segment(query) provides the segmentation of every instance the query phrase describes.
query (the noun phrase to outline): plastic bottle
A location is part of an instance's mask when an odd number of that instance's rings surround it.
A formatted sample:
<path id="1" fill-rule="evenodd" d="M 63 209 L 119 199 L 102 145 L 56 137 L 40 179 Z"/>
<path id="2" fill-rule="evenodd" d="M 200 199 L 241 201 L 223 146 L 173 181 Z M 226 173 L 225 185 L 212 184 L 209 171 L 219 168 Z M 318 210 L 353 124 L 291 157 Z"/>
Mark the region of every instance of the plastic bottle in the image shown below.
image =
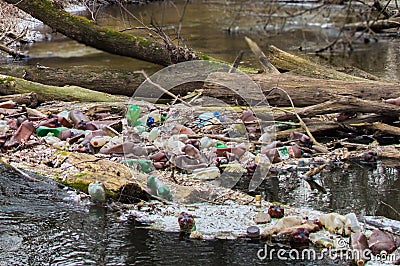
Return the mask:
<path id="1" fill-rule="evenodd" d="M 71 110 L 69 113 L 69 118 L 73 123 L 76 126 L 83 122 L 88 122 L 90 121 L 88 117 L 86 117 L 83 113 L 78 110 Z"/>
<path id="2" fill-rule="evenodd" d="M 209 121 L 213 118 L 214 118 L 214 113 L 210 112 L 207 112 L 200 114 L 196 120 L 195 120 L 194 124 L 198 126 L 198 127 L 202 127 L 208 124 Z"/>
<path id="3" fill-rule="evenodd" d="M 101 147 L 105 145 L 111 138 L 112 137 L 106 136 L 95 136 L 90 140 L 90 144 L 94 147 Z"/>
<path id="4" fill-rule="evenodd" d="M 106 193 L 104 185 L 100 182 L 95 182 L 97 183 L 90 183 L 88 186 L 88 193 L 91 197 L 93 201 L 100 203 L 104 203 L 106 200 Z"/>
<path id="5" fill-rule="evenodd" d="M 168 200 L 172 200 L 172 194 L 169 188 L 161 181 L 155 176 L 150 176 L 147 180 L 147 186 L 151 189 L 152 193 L 164 199 Z"/>
<path id="6" fill-rule="evenodd" d="M 202 137 L 200 140 L 200 149 L 204 149 L 212 147 L 216 144 L 216 140 L 211 139 L 207 137 Z"/>
<path id="7" fill-rule="evenodd" d="M 68 128 L 64 127 L 50 128 L 45 126 L 41 126 L 36 129 L 36 134 L 41 137 L 45 136 L 49 133 L 55 134 L 53 135 L 57 137 L 61 131 L 68 130 Z"/>
<path id="8" fill-rule="evenodd" d="M 203 180 L 212 180 L 217 178 L 221 176 L 221 174 L 219 168 L 214 166 L 209 166 L 211 167 L 197 169 L 193 170 L 192 177 L 196 179 Z"/>
<path id="9" fill-rule="evenodd" d="M 129 106 L 127 111 L 126 113 L 126 117 L 128 121 L 128 125 L 133 126 L 135 125 L 140 115 L 140 107 L 136 105 L 133 105 Z"/>
<path id="10" fill-rule="evenodd" d="M 9 130 L 9 126 L 6 121 L 2 120 L 0 120 L 0 133 L 5 133 Z"/>
<path id="11" fill-rule="evenodd" d="M 61 142 L 56 142 L 51 145 L 57 149 L 62 150 L 69 150 L 70 145 L 69 144 L 67 141 L 59 141 Z"/>
<path id="12" fill-rule="evenodd" d="M 369 249 L 367 237 L 362 233 L 360 232 L 356 232 L 358 233 L 352 233 L 350 239 L 351 243 L 352 253 L 356 255 L 357 256 L 353 258 L 357 265 L 360 266 L 364 265 L 369 259 L 370 261 L 370 256 L 367 255 L 366 251 Z"/>
<path id="13" fill-rule="evenodd" d="M 312 243 L 318 246 L 328 248 L 334 247 L 334 239 L 330 237 L 330 233 L 326 231 L 317 231 L 319 232 L 311 233 L 309 234 L 309 238 Z"/>
<path id="14" fill-rule="evenodd" d="M 139 159 L 126 159 L 128 160 L 123 160 L 122 163 L 124 163 L 130 166 L 137 166 L 139 170 L 145 173 L 149 173 L 155 170 L 153 162 L 151 160 Z"/>
<path id="15" fill-rule="evenodd" d="M 361 232 L 361 227 L 355 214 L 356 213 L 350 213 L 345 215 L 346 219 L 345 228 L 346 232 L 346 235 L 348 235 L 352 232 Z"/>
<path id="16" fill-rule="evenodd" d="M 43 137 L 43 139 L 47 144 L 52 145 L 55 143 L 62 141 L 57 137 L 56 137 L 51 133 L 49 134 L 48 135 Z"/>
<path id="17" fill-rule="evenodd" d="M 261 208 L 261 195 L 255 195 L 255 205 L 257 208 Z"/>
<path id="18" fill-rule="evenodd" d="M 160 130 L 158 127 L 154 127 L 149 133 L 148 138 L 149 141 L 154 141 L 159 136 L 161 131 Z"/>

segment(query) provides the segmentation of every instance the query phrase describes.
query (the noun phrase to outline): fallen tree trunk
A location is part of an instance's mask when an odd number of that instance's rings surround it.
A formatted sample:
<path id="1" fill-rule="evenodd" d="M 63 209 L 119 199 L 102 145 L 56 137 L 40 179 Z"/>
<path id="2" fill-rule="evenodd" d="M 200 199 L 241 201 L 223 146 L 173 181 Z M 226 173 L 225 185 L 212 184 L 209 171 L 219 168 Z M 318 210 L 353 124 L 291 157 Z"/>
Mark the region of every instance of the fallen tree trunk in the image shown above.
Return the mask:
<path id="1" fill-rule="evenodd" d="M 85 89 L 77 86 L 70 86 L 60 87 L 45 85 L 38 83 L 33 82 L 18 78 L 2 75 L 0 75 L 0 94 L 6 95 L 13 94 L 35 93 L 39 102 L 43 102 L 52 100 L 69 101 L 104 102 L 108 102 L 127 101 L 128 98 L 121 96 L 117 96 Z"/>
<path id="2" fill-rule="evenodd" d="M 348 81 L 317 79 L 293 75 L 285 74 L 271 75 L 248 74 L 252 80 L 259 84 L 263 93 L 267 99 L 269 104 L 273 106 L 290 106 L 290 102 L 285 93 L 274 88 L 278 87 L 284 89 L 290 96 L 294 103 L 295 107 L 303 107 L 317 104 L 332 100 L 340 96 L 350 96 L 371 101 L 379 101 L 383 98 L 397 98 L 400 94 L 400 84 L 375 81 Z M 243 101 L 238 93 L 247 98 L 258 102 L 262 98 L 259 92 L 255 91 L 246 91 L 247 84 L 240 84 L 244 91 L 236 92 L 215 83 L 205 83 L 203 87 L 203 94 L 207 96 L 213 97 L 224 100 L 230 103 L 238 102 L 243 104 Z M 215 73 L 213 79 L 226 80 L 233 80 L 235 77 L 233 73 Z M 176 94 L 183 95 L 194 89 L 189 86 L 182 86 L 171 91 Z"/>
<path id="3" fill-rule="evenodd" d="M 88 88 L 114 94 L 122 94 L 131 97 L 143 79 L 142 75 L 131 73 L 118 74 L 109 72 L 93 73 L 81 73 L 76 69 L 70 72 L 64 69 L 41 69 L 32 68 L 28 77 L 32 79 L 44 82 L 48 79 L 50 86 L 13 77 L 5 76 L 0 80 L 0 94 L 28 93 L 32 92 L 36 93 L 40 102 L 56 99 L 70 101 L 76 100 L 81 101 L 124 101 L 128 99 L 99 93 L 74 86 L 60 87 L 68 84 L 73 85 L 83 83 Z M 376 81 L 345 81 L 308 78 L 284 73 L 272 75 L 249 74 L 250 78 L 259 84 L 270 105 L 275 106 L 290 106 L 290 102 L 286 95 L 278 90 L 274 90 L 276 85 L 288 92 L 296 107 L 302 107 L 329 102 L 322 106 L 327 108 L 331 100 L 340 105 L 331 106 L 333 112 L 339 109 L 346 110 L 345 104 L 356 106 L 355 102 L 338 102 L 339 96 L 345 97 L 349 96 L 370 101 L 379 101 L 383 98 L 397 98 L 400 94 L 400 84 Z M 228 103 L 243 103 L 243 99 L 234 91 L 213 83 L 204 83 L 203 88 L 203 95 L 224 100 Z M 170 90 L 175 94 L 183 96 L 192 91 L 201 87 L 198 83 L 188 83 Z M 235 73 L 214 73 L 215 78 L 224 80 L 235 79 Z M 242 95 L 249 99 L 260 100 L 260 92 L 243 91 Z M 397 107 L 386 104 L 386 113 L 391 114 L 390 110 L 395 111 Z M 25 73 L 18 68 L 14 71 L 9 72 L 21 75 Z M 372 107 L 364 104 L 364 111 L 368 112 Z M 8 69 L 3 67 L 2 72 Z M 19 82 L 11 82 L 13 80 Z M 246 88 L 246 84 L 242 85 Z"/>
<path id="4" fill-rule="evenodd" d="M 347 30 L 362 31 L 366 29 L 369 29 L 373 31 L 378 32 L 387 29 L 395 29 L 399 27 L 400 25 L 400 17 L 393 17 L 395 18 L 391 18 L 382 20 L 372 21 L 368 22 L 368 21 L 352 23 L 346 24 L 343 28 Z"/>
<path id="5" fill-rule="evenodd" d="M 50 68 L 40 69 L 35 66 L 28 66 L 11 64 L 0 66 L 0 73 L 6 75 L 25 79 L 31 81 L 53 86 L 61 86 L 59 87 L 70 85 L 77 86 L 92 90 L 106 93 L 119 95 L 132 96 L 135 90 L 145 79 L 143 75 L 139 73 L 135 73 L 131 71 L 117 70 L 104 70 L 101 68 L 89 71 L 82 71 L 82 66 L 72 66 L 68 68 Z"/>
<path id="6" fill-rule="evenodd" d="M 197 58 L 196 54 L 184 48 L 176 46 L 171 42 L 153 40 L 116 31 L 100 26 L 88 19 L 68 13 L 57 4 L 47 0 L 31 0 L 27 1 L 13 0 L 3 0 L 6 2 L 14 5 L 50 27 L 70 38 L 79 42 L 104 51 L 119 55 L 131 57 L 166 66 L 175 63 Z"/>

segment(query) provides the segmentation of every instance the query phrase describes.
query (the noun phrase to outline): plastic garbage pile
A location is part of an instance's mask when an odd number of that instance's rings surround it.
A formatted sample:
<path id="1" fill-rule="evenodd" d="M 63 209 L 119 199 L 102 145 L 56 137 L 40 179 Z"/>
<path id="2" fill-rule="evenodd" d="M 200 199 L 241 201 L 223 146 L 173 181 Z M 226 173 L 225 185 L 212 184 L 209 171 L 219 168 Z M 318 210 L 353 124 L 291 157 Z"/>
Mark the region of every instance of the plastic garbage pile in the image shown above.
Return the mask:
<path id="1" fill-rule="evenodd" d="M 196 181 L 217 181 L 218 185 L 230 188 L 243 176 L 251 177 L 257 171 L 267 172 L 271 164 L 295 158 L 309 157 L 313 144 L 309 137 L 302 133 L 292 132 L 287 142 L 273 141 L 274 124 L 261 124 L 250 109 L 239 112 L 231 110 L 198 110 L 181 104 L 159 107 L 149 103 L 139 102 L 127 106 L 126 112 L 116 113 L 109 111 L 91 112 L 87 114 L 79 110 L 65 110 L 61 112 L 43 114 L 35 110 L 28 110 L 10 101 L 0 103 L 0 148 L 5 151 L 27 147 L 37 144 L 46 144 L 61 150 L 113 157 L 132 167 L 149 175 L 148 188 L 155 195 L 171 201 L 174 197 L 168 189 L 158 189 L 159 186 L 164 187 L 156 170 L 167 170 L 174 169 Z"/>

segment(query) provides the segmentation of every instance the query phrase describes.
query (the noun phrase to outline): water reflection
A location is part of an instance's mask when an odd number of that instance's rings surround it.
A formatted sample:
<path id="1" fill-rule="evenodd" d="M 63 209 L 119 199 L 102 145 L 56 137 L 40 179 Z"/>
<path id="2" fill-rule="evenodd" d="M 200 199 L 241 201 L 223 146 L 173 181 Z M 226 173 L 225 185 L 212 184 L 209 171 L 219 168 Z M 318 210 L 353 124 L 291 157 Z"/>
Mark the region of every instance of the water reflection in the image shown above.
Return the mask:
<path id="1" fill-rule="evenodd" d="M 305 17 L 297 17 L 293 23 L 287 26 L 287 30 L 283 32 L 270 31 L 266 32 L 258 28 L 261 18 L 253 13 L 244 12 L 234 24 L 241 29 L 232 35 L 222 30 L 229 26 L 239 9 L 239 4 L 207 3 L 199 1 L 192 1 L 187 7 L 182 26 L 181 34 L 184 38 L 186 44 L 195 50 L 203 52 L 231 63 L 241 50 L 247 51 L 242 61 L 244 65 L 259 67 L 259 63 L 249 50 L 243 36 L 248 35 L 264 49 L 271 44 L 295 54 L 308 56 L 313 59 L 320 62 L 340 66 L 354 66 L 388 80 L 398 80 L 400 76 L 397 61 L 400 53 L 398 44 L 399 40 L 394 39 L 377 42 L 373 41 L 365 43 L 363 38 L 353 42 L 354 52 L 340 54 L 336 53 L 322 59 L 315 56 L 314 51 L 327 45 L 329 41 L 337 35 L 337 28 L 325 28 L 318 24 L 309 23 Z M 80 66 L 88 71 L 93 67 L 101 66 L 105 69 L 113 69 L 132 70 L 145 69 L 150 74 L 156 72 L 161 67 L 138 60 L 108 54 L 85 46 L 57 35 L 52 41 L 34 43 L 28 49 L 31 57 L 29 61 L 32 65 L 38 62 L 53 67 Z M 166 4 L 158 1 L 141 6 L 128 6 L 129 11 L 145 23 L 150 23 L 152 18 L 167 28 L 166 32 L 175 38 L 184 1 L 178 1 L 176 5 Z M 119 30 L 132 27 L 143 26 L 131 17 L 124 16 L 120 6 L 111 6 L 101 10 L 98 20 L 99 24 Z M 267 12 L 271 4 L 257 2 L 251 7 L 260 9 L 257 13 Z M 149 33 L 142 30 L 135 30 L 134 33 L 150 38 Z M 298 7 L 287 5 L 278 12 L 284 12 Z M 334 21 L 336 12 L 329 15 L 329 20 Z M 281 17 L 277 15 L 272 18 L 278 19 Z"/>
<path id="2" fill-rule="evenodd" d="M 366 166 L 354 164 L 347 168 L 332 167 L 322 172 L 320 178 L 324 187 L 328 189 L 328 194 L 323 194 L 316 191 L 312 191 L 307 183 L 299 178 L 282 175 L 279 176 L 279 182 L 276 181 L 277 177 L 271 177 L 259 191 L 263 192 L 270 201 L 277 201 L 289 204 L 292 206 L 302 208 L 311 208 L 327 212 L 337 211 L 344 214 L 350 212 L 354 212 L 358 215 L 364 214 L 369 215 L 381 215 L 390 218 L 399 220 L 400 206 L 399 181 L 400 183 L 399 172 L 397 168 L 388 167 L 380 163 L 375 166 Z"/>

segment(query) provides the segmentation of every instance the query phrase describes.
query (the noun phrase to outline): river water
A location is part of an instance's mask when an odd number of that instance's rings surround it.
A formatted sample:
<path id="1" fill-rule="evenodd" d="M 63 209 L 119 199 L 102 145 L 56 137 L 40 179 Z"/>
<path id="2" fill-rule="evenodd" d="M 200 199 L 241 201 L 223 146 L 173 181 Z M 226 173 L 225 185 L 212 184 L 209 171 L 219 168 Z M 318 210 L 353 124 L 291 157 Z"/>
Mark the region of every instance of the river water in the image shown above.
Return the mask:
<path id="1" fill-rule="evenodd" d="M 196 265 L 254 265 L 262 263 L 287 266 L 288 262 L 276 260 L 263 262 L 257 256 L 257 252 L 265 244 L 246 240 L 230 241 L 199 241 L 180 238 L 178 234 L 150 231 L 133 222 L 122 222 L 117 219 L 117 214 L 101 207 L 89 206 L 76 201 L 75 192 L 41 177 L 35 182 L 19 176 L 0 166 L 0 265 L 176 265 L 181 263 Z M 311 190 L 306 182 L 284 175 L 270 178 L 258 189 L 268 200 L 286 203 L 296 207 L 311 208 L 323 211 L 336 211 L 343 213 L 354 211 L 358 214 L 380 215 L 399 220 L 400 203 L 398 162 L 389 167 L 379 163 L 370 167 L 356 163 L 347 169 L 333 167 L 322 173 L 321 180 L 329 193 L 323 194 Z M 265 34 L 259 30 L 255 19 L 249 19 L 250 11 L 239 17 L 240 22 L 232 24 L 233 34 L 224 33 L 222 29 L 228 27 L 241 6 L 230 4 L 195 2 L 188 5 L 181 32 L 187 43 L 196 50 L 202 51 L 232 63 L 239 50 L 247 50 L 243 37 L 248 34 L 264 48 L 268 43 L 298 54 L 311 54 L 309 50 L 323 44 L 321 34 L 327 34 L 320 25 L 303 20 L 291 24 L 290 31 Z M 41 64 L 53 67 L 79 66 L 86 72 L 94 68 L 139 70 L 144 69 L 151 74 L 161 67 L 137 60 L 129 59 L 104 53 L 53 34 L 50 41 L 38 42 L 30 46 L 28 64 Z M 398 41 L 375 43 L 358 43 L 351 55 L 330 57 L 327 61 L 341 65 L 353 65 L 387 79 L 398 79 L 397 59 L 400 55 Z M 166 26 L 176 25 L 180 17 L 174 6 L 156 2 L 148 5 L 129 7 L 132 13 L 146 20 L 153 16 L 162 21 L 162 8 L 166 9 L 163 21 Z M 120 29 L 140 25 L 131 18 L 121 19 L 121 11 L 117 6 L 101 10 L 106 13 L 99 17 L 99 23 Z M 334 261 L 324 261 L 308 262 L 290 261 L 291 265 L 319 265 L 338 264 Z M 254 57 L 248 52 L 243 60 L 244 64 L 258 66 Z M 177 9 L 182 11 L 184 5 L 180 4 Z M 305 22 L 308 26 L 300 30 Z"/>

